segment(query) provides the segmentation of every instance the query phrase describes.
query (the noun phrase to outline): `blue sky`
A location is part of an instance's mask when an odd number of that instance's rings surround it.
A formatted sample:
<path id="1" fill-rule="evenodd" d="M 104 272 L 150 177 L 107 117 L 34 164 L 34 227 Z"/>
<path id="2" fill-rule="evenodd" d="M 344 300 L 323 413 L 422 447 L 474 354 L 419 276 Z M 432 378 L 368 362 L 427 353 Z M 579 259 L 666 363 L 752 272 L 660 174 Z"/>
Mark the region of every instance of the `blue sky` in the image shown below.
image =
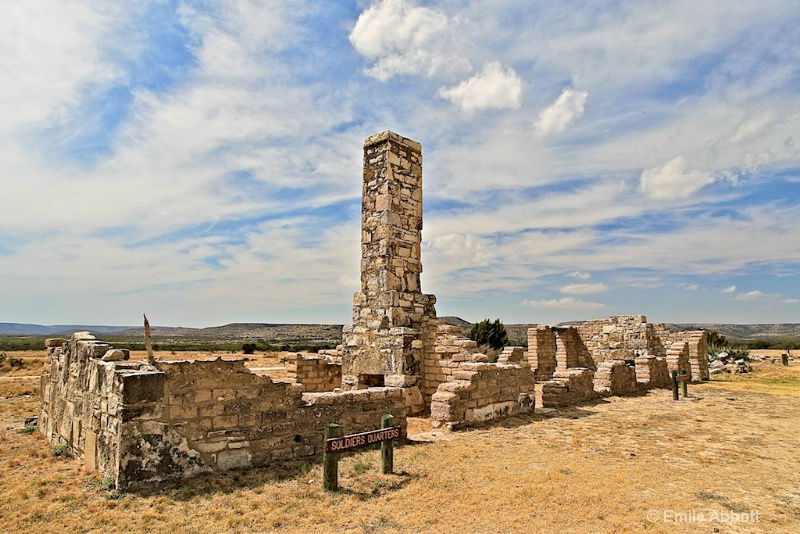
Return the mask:
<path id="1" fill-rule="evenodd" d="M 236 322 L 350 322 L 352 293 L 358 289 L 361 155 L 364 137 L 389 129 L 422 143 L 424 158 L 423 292 L 436 294 L 438 314 L 543 324 L 641 312 L 656 322 L 800 322 L 800 10 L 794 0 L 634 2 L 422 1 L 157 1 L 119 2 L 42 0 L 6 6 L 0 31 L 0 322 L 138 324 L 144 311 L 156 325 L 208 326 Z"/>

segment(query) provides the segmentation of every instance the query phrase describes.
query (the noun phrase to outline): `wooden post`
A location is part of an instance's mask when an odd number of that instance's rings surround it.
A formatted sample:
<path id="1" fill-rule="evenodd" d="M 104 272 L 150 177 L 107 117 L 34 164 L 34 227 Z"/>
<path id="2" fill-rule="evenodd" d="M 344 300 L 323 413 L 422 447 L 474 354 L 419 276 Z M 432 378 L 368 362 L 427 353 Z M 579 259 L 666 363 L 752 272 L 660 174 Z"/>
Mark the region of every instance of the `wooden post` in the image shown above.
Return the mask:
<path id="1" fill-rule="evenodd" d="M 688 395 L 688 381 L 685 377 L 682 383 L 682 390 L 683 396 L 685 399 Z M 685 376 L 687 374 L 685 370 L 681 374 Z"/>
<path id="2" fill-rule="evenodd" d="M 335 453 L 330 453 L 326 450 L 323 455 L 323 489 L 329 491 L 338 491 L 338 468 L 339 454 Z M 328 423 L 325 428 L 325 440 L 341 437 L 341 427 L 335 423 Z"/>
<path id="3" fill-rule="evenodd" d="M 383 474 L 393 474 L 393 442 L 390 440 L 381 442 L 381 452 L 382 470 Z M 381 424 L 381 428 L 390 428 L 394 426 L 394 418 L 392 414 L 387 414 L 382 417 Z"/>
<path id="4" fill-rule="evenodd" d="M 678 371 L 676 370 L 671 371 L 672 385 L 673 400 L 678 401 L 679 399 L 678 381 L 677 380 Z"/>
<path id="5" fill-rule="evenodd" d="M 155 361 L 152 348 L 151 341 L 151 328 L 148 320 L 145 313 L 144 316 L 144 329 L 145 345 L 147 353 L 148 362 L 151 366 L 155 366 Z"/>
<path id="6" fill-rule="evenodd" d="M 786 354 L 782 354 L 782 363 L 784 366 L 788 366 L 789 364 L 789 357 L 788 353 Z"/>

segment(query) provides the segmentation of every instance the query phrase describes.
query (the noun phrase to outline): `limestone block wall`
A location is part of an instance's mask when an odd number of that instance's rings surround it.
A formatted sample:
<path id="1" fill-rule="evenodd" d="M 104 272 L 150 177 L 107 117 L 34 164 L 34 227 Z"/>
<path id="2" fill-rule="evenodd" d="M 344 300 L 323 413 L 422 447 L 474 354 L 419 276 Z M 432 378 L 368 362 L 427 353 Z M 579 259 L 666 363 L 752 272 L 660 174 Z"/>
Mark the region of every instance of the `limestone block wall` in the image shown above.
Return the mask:
<path id="1" fill-rule="evenodd" d="M 556 358 L 556 343 L 554 334 L 551 327 L 546 325 L 538 325 L 537 327 L 528 329 L 528 351 L 527 358 L 532 370 L 538 381 L 550 380 L 556 370 L 557 365 Z"/>
<path id="2" fill-rule="evenodd" d="M 599 362 L 614 359 L 633 359 L 637 355 L 649 354 L 656 356 L 666 356 L 665 345 L 661 338 L 660 333 L 664 329 L 664 325 L 648 323 L 645 315 L 631 315 L 629 316 L 613 316 L 607 319 L 600 319 L 583 322 L 578 328 L 579 334 L 595 362 Z"/>
<path id="3" fill-rule="evenodd" d="M 666 361 L 669 374 L 671 374 L 674 369 L 680 374 L 687 373 L 691 381 L 692 375 L 692 369 L 689 360 L 689 347 L 687 342 L 683 341 L 679 341 L 673 343 L 667 351 Z"/>
<path id="4" fill-rule="evenodd" d="M 298 353 L 287 355 L 286 364 L 287 372 L 289 377 L 293 382 L 303 384 L 305 392 L 319 392 L 332 391 L 337 388 L 341 387 L 341 365 L 324 358 L 304 356 Z"/>
<path id="5" fill-rule="evenodd" d="M 273 382 L 269 377 L 252 374 L 244 365 L 244 360 L 159 361 L 152 367 L 142 362 L 103 362 L 96 356 L 105 350 L 101 342 L 74 339 L 51 355 L 42 376 L 42 397 L 41 430 L 50 440 L 68 443 L 77 457 L 83 458 L 87 465 L 115 478 L 119 489 L 131 489 L 170 479 L 187 478 L 204 472 L 265 465 L 270 462 L 318 454 L 324 449 L 324 425 L 336 421 L 348 434 L 378 428 L 383 414 L 392 413 L 397 424 L 405 428 L 405 395 L 400 388 L 374 388 L 345 392 L 304 393 L 301 385 Z"/>
<path id="6" fill-rule="evenodd" d="M 589 351 L 579 334 L 578 329 L 574 327 L 553 327 L 552 330 L 555 335 L 556 343 L 556 361 L 558 370 L 563 371 L 569 368 L 578 367 L 595 368 L 595 364 Z"/>
<path id="7" fill-rule="evenodd" d="M 556 371 L 551 379 L 542 385 L 542 407 L 563 407 L 588 401 L 597 397 L 593 382 L 594 370 L 586 368 L 571 368 L 564 371 Z"/>
<path id="8" fill-rule="evenodd" d="M 707 380 L 709 376 L 708 362 L 707 358 L 708 350 L 708 332 L 703 330 L 674 332 L 663 329 L 660 334 L 666 346 L 671 346 L 676 342 L 683 342 L 687 343 L 689 352 L 689 360 L 692 371 L 692 381 L 696 381 Z"/>
<path id="9" fill-rule="evenodd" d="M 123 371 L 128 365 L 104 362 L 99 358 L 108 347 L 87 333 L 76 333 L 69 342 L 61 340 L 60 344 L 51 343 L 48 347 L 48 356 L 40 380 L 40 394 L 42 406 L 39 418 L 39 429 L 51 442 L 66 443 L 74 451 L 85 451 L 84 460 L 89 467 L 106 473 L 115 471 L 120 431 L 122 424 L 122 388 L 121 377 L 115 372 L 119 365 Z"/>
<path id="10" fill-rule="evenodd" d="M 477 423 L 515 414 L 534 411 L 535 379 L 527 364 L 500 364 L 463 362 L 453 374 L 454 380 L 440 384 L 432 398 L 431 409 L 431 417 L 434 428 L 456 428 L 464 424 Z"/>
<path id="11" fill-rule="evenodd" d="M 689 355 L 689 360 L 692 371 L 692 381 L 708 380 L 709 376 L 708 359 L 707 360 L 708 348 L 708 335 L 706 331 L 690 331 L 686 333 L 686 340 L 688 345 Z"/>
<path id="12" fill-rule="evenodd" d="M 342 361 L 343 346 L 339 345 L 334 349 L 323 349 L 318 351 L 319 356 L 326 359 L 331 362 L 341 365 Z"/>
<path id="13" fill-rule="evenodd" d="M 635 358 L 635 365 L 636 379 L 641 389 L 665 388 L 670 387 L 671 382 L 668 371 L 665 357 L 648 356 L 640 356 Z"/>
<path id="14" fill-rule="evenodd" d="M 477 342 L 464 337 L 461 329 L 455 326 L 446 324 L 438 324 L 435 333 L 435 341 L 432 345 L 433 349 L 424 353 L 421 387 L 422 396 L 426 405 L 430 406 L 432 397 L 436 392 L 440 384 L 454 380 L 453 376 L 462 362 L 468 361 L 472 355 L 478 352 Z"/>
<path id="15" fill-rule="evenodd" d="M 599 363 L 595 372 L 593 382 L 595 391 L 602 396 L 619 395 L 626 395 L 638 392 L 638 387 L 635 368 L 629 365 L 623 360 L 609 360 Z"/>
<path id="16" fill-rule="evenodd" d="M 508 346 L 504 347 L 501 353 L 498 358 L 497 363 L 519 363 L 525 361 L 525 352 L 523 347 Z"/>

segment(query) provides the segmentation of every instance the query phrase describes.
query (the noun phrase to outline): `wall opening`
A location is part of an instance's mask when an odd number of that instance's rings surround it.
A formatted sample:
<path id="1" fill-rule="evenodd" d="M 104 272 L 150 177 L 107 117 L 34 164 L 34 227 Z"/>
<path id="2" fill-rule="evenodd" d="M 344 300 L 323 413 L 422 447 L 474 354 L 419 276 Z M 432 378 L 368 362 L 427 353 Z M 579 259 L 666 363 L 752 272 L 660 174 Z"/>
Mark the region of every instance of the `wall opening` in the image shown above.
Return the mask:
<path id="1" fill-rule="evenodd" d="M 380 374 L 360 374 L 358 380 L 359 386 L 374 387 L 384 387 L 385 383 L 384 375 Z"/>

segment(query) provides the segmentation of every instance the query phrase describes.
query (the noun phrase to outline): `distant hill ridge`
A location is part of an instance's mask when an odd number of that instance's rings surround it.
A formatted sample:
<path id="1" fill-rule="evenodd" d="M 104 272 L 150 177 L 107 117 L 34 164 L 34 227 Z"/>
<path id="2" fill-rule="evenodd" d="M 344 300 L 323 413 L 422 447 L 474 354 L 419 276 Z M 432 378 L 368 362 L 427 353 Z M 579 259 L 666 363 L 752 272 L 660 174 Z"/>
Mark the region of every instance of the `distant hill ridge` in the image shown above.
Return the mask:
<path id="1" fill-rule="evenodd" d="M 298 341 L 333 343 L 340 342 L 343 325 L 331 324 L 232 323 L 227 325 L 199 328 L 154 326 L 152 332 L 154 338 L 207 339 L 235 340 Z M 39 336 L 66 337 L 77 331 L 89 331 L 97 335 L 106 335 L 125 338 L 143 338 L 143 327 L 96 325 L 58 325 L 46 326 L 33 324 L 11 323 L 0 323 L 0 336 L 11 337 Z M 750 324 L 695 323 L 666 323 L 667 328 L 671 330 L 715 330 L 730 339 L 771 339 L 785 337 L 800 337 L 800 323 Z M 512 344 L 520 344 L 527 339 L 527 329 L 536 326 L 535 322 L 528 324 L 506 324 Z M 466 332 L 472 323 L 455 316 L 440 317 L 445 323 L 461 327 Z M 580 324 L 580 322 L 561 323 L 561 325 Z"/>

